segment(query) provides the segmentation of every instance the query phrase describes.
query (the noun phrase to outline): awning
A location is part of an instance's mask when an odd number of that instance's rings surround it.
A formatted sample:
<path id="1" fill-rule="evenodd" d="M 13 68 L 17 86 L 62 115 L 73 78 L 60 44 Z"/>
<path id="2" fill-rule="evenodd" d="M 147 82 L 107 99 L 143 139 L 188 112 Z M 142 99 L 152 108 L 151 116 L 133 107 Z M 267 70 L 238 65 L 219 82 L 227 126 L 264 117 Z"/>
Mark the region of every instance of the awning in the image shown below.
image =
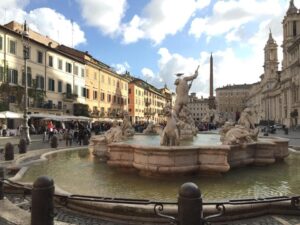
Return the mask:
<path id="1" fill-rule="evenodd" d="M 0 112 L 0 118 L 6 118 L 4 119 L 8 118 L 12 118 L 10 119 L 17 118 L 23 118 L 23 114 L 9 111 L 4 111 Z"/>
<path id="2" fill-rule="evenodd" d="M 43 120 L 47 120 L 64 121 L 70 121 L 74 120 L 83 121 L 88 121 L 92 119 L 92 118 L 82 116 L 64 115 L 59 115 L 49 114 L 40 113 L 36 114 L 29 114 L 28 116 L 31 118 L 43 118 Z"/>

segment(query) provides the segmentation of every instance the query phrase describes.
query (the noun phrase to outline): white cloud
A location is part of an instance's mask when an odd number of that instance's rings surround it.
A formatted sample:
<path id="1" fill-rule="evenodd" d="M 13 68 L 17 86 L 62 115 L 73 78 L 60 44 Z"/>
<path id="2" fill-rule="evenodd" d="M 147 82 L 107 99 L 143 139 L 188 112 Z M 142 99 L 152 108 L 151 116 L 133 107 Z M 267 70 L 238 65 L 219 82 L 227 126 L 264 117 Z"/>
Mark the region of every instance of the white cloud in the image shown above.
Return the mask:
<path id="1" fill-rule="evenodd" d="M 99 28 L 104 34 L 109 35 L 117 35 L 120 30 L 121 21 L 125 13 L 127 6 L 126 0 L 77 0 L 80 6 L 82 16 L 85 20 L 88 25 L 94 26 Z"/>
<path id="2" fill-rule="evenodd" d="M 174 82 L 176 78 L 175 73 L 182 72 L 188 75 L 193 74 L 198 65 L 200 65 L 198 78 L 193 83 L 191 90 L 191 92 L 196 92 L 199 98 L 201 96 L 208 97 L 209 93 L 210 57 L 211 53 L 203 51 L 198 58 L 185 57 L 177 53 L 171 53 L 167 48 L 161 48 L 158 52 L 160 58 L 158 62 L 160 71 L 158 76 L 171 90 L 175 90 Z M 231 47 L 227 49 L 213 53 L 214 65 L 214 89 L 229 84 L 234 84 L 253 83 L 258 81 L 261 74 L 258 72 L 260 67 L 261 69 L 263 64 L 263 53 L 259 55 L 262 57 L 240 58 Z M 154 85 L 161 86 L 157 81 Z M 154 79 L 152 80 L 156 81 L 159 79 Z"/>
<path id="3" fill-rule="evenodd" d="M 206 7 L 210 4 L 211 0 L 152 0 L 145 6 L 140 14 L 134 14 L 129 22 L 122 22 L 128 7 L 129 7 L 126 0 L 77 0 L 81 9 L 81 14 L 88 25 L 96 27 L 105 35 L 108 35 L 114 37 L 118 35 L 122 36 L 123 43 L 127 44 L 136 42 L 142 39 L 149 39 L 155 43 L 153 44 L 159 44 L 169 35 L 174 35 L 183 29 L 195 12 L 195 11 Z"/>
<path id="4" fill-rule="evenodd" d="M 155 44 L 159 44 L 165 39 L 167 35 L 174 35 L 178 32 L 182 30 L 194 13 L 197 8 L 204 7 L 210 2 L 207 0 L 201 4 L 198 3 L 193 0 L 151 0 L 145 7 L 143 11 L 142 15 L 135 15 L 129 23 L 123 25 L 123 32 L 124 34 L 123 39 L 125 43 L 132 43 L 144 38 L 152 40 Z M 130 32 L 130 38 L 128 37 Z"/>
<path id="5" fill-rule="evenodd" d="M 122 62 L 124 63 L 112 64 L 112 66 L 118 74 L 125 74 L 126 71 L 129 71 L 130 67 L 131 66 L 127 63 L 129 62 Z"/>
<path id="6" fill-rule="evenodd" d="M 198 65 L 200 65 L 198 78 L 194 82 L 191 91 L 194 92 L 200 92 L 206 89 L 205 85 L 205 81 L 207 81 L 207 77 L 208 75 L 206 70 L 208 65 L 200 63 L 207 60 L 208 54 L 202 54 L 206 59 L 195 59 L 190 57 L 186 58 L 178 53 L 170 53 L 168 49 L 164 48 L 160 48 L 158 52 L 160 58 L 158 62 L 159 70 L 158 79 L 153 79 L 158 87 L 162 85 L 156 81 L 161 80 L 172 90 L 175 90 L 174 82 L 176 78 L 177 78 L 175 74 L 179 73 L 183 73 L 187 75 L 193 74 Z"/>
<path id="7" fill-rule="evenodd" d="M 198 0 L 196 4 L 196 7 L 200 9 L 202 9 L 208 6 L 209 6 L 209 5 L 211 1 L 212 0 Z"/>
<path id="8" fill-rule="evenodd" d="M 0 7 L 1 9 L 5 9 L 10 10 L 14 8 L 24 8 L 27 4 L 28 6 L 29 0 L 4 0 L 6 1 L 2 0 L 4 1 L 0 1 Z"/>
<path id="9" fill-rule="evenodd" d="M 122 30 L 123 28 L 123 41 L 125 44 L 130 43 L 136 42 L 137 41 L 145 36 L 145 33 L 141 28 L 142 23 L 143 25 L 143 21 L 139 16 L 135 15 L 131 21 L 127 24 L 124 24 Z"/>
<path id="10" fill-rule="evenodd" d="M 30 28 L 44 35 L 46 35 L 62 44 L 72 47 L 82 43 L 86 42 L 85 35 L 83 31 L 82 31 L 77 23 L 73 22 L 72 26 L 72 21 L 68 20 L 65 16 L 49 8 L 39 8 L 31 11 L 27 14 L 27 20 L 29 24 Z"/>
<path id="11" fill-rule="evenodd" d="M 144 77 L 147 78 L 153 79 L 155 76 L 154 72 L 150 69 L 148 68 L 143 68 L 141 72 Z"/>
<path id="12" fill-rule="evenodd" d="M 0 24 L 5 24 L 13 20 L 22 24 L 26 19 L 29 26 L 29 28 L 41 34 L 46 36 L 46 35 L 62 44 L 69 46 L 75 46 L 81 43 L 86 42 L 85 35 L 78 24 L 74 22 L 72 27 L 72 22 L 63 15 L 50 8 L 38 8 L 27 12 L 23 9 L 29 2 L 29 0 L 22 1 L 20 0 L 8 0 L 0 2 L 0 15 L 5 15 L 0 18 Z"/>
<path id="13" fill-rule="evenodd" d="M 144 28 L 146 32 L 148 37 L 156 43 L 160 43 L 167 35 L 174 35 L 183 28 L 193 14 L 195 10 L 196 3 L 192 0 L 184 0 L 186 1 L 178 0 L 152 0 L 145 8 L 144 10 L 147 22 Z"/>
<path id="14" fill-rule="evenodd" d="M 192 21 L 190 29 L 189 34 L 195 36 L 193 37 L 199 38 L 203 35 L 206 35 L 209 39 L 213 37 L 225 34 L 229 42 L 234 40 L 239 41 L 242 39 L 238 36 L 242 26 L 249 23 L 249 22 L 258 21 L 267 17 L 272 18 L 278 18 L 282 13 L 282 2 L 279 0 L 266 0 L 262 1 L 252 0 L 244 1 L 246 0 L 230 0 L 228 1 L 217 1 L 213 8 L 213 14 L 209 17 L 200 17 L 196 18 Z"/>

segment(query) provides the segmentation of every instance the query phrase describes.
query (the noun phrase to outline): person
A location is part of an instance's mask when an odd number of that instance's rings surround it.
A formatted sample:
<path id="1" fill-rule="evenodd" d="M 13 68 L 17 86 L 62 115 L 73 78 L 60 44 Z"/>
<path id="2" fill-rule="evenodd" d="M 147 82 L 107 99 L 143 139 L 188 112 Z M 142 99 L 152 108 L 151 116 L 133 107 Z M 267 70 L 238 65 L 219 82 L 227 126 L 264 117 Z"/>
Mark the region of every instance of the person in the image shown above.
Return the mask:
<path id="1" fill-rule="evenodd" d="M 67 128 L 64 134 L 64 138 L 66 142 L 66 146 L 70 145 L 71 146 L 72 145 L 72 141 L 73 137 L 72 130 L 68 129 Z"/>
<path id="2" fill-rule="evenodd" d="M 53 121 L 49 121 L 47 125 L 48 133 L 49 131 L 48 135 L 48 139 L 50 142 L 50 140 L 54 134 L 54 126 L 52 122 Z"/>
<path id="3" fill-rule="evenodd" d="M 5 136 L 3 137 L 7 136 L 7 127 L 6 123 L 3 123 L 2 128 L 2 136 Z"/>
<path id="4" fill-rule="evenodd" d="M 174 84 L 176 85 L 176 97 L 174 109 L 177 116 L 179 116 L 179 114 L 184 106 L 186 106 L 188 102 L 188 94 L 192 84 L 192 82 L 189 83 L 187 82 L 192 81 L 197 78 L 199 66 L 198 67 L 193 75 L 182 78 L 179 77 L 183 75 L 183 73 L 180 73 L 176 74 L 178 78 L 176 79 Z"/>

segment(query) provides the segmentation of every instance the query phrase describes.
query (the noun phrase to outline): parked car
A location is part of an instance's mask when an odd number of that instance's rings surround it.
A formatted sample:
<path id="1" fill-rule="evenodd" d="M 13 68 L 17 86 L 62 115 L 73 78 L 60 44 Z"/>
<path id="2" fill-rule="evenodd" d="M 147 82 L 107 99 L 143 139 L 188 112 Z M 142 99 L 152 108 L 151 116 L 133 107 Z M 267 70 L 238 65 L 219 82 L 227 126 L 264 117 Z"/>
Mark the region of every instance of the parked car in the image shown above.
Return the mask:
<path id="1" fill-rule="evenodd" d="M 274 128 L 279 129 L 283 129 L 283 125 L 281 124 L 276 124 L 275 123 Z"/>
<path id="2" fill-rule="evenodd" d="M 267 132 L 272 134 L 276 133 L 276 129 L 274 125 L 269 125 L 271 126 L 265 126 L 260 130 L 263 132 Z"/>

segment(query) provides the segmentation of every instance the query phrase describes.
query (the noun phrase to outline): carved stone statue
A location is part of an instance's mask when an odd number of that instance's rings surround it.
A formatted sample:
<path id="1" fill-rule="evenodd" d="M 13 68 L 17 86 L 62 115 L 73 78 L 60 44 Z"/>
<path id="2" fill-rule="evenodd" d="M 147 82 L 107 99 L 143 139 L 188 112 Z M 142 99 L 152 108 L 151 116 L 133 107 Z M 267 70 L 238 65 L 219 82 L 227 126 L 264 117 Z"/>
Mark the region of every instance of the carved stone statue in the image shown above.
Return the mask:
<path id="1" fill-rule="evenodd" d="M 131 137 L 133 136 L 135 132 L 133 127 L 132 126 L 129 116 L 128 112 L 126 111 L 124 111 L 123 114 L 123 118 L 122 133 L 124 137 Z"/>
<path id="2" fill-rule="evenodd" d="M 109 130 L 104 133 L 105 140 L 106 144 L 109 144 L 113 142 L 118 142 L 123 140 L 122 130 L 120 126 L 119 126 L 117 121 L 115 119 L 112 124 L 112 126 Z"/>
<path id="3" fill-rule="evenodd" d="M 175 80 L 176 90 L 176 98 L 174 108 L 174 114 L 170 108 L 171 107 L 166 107 L 167 127 L 174 127 L 174 124 L 176 124 L 176 131 L 172 131 L 174 132 L 178 131 L 179 139 L 191 139 L 197 134 L 198 130 L 195 125 L 195 123 L 189 110 L 187 106 L 189 98 L 188 94 L 190 89 L 192 85 L 193 80 L 197 78 L 198 74 L 198 70 L 199 66 L 198 67 L 193 75 L 184 77 L 185 78 L 180 78 L 183 74 L 178 72 L 177 77 L 179 77 Z M 164 145 L 169 145 L 170 143 L 166 144 L 163 140 Z M 177 145 L 177 141 L 173 145 Z M 169 137 L 167 135 L 164 137 Z M 168 134 L 168 130 L 167 133 Z"/>
<path id="4" fill-rule="evenodd" d="M 246 108 L 242 113 L 237 125 L 234 126 L 232 123 L 226 122 L 225 124 L 220 131 L 220 135 L 221 135 L 220 139 L 222 143 L 222 144 L 226 144 L 230 145 L 239 144 L 251 143 L 257 141 L 257 138 L 259 131 L 255 126 L 255 125 L 251 117 L 252 114 L 250 109 Z"/>
<path id="5" fill-rule="evenodd" d="M 149 123 L 146 129 L 143 130 L 143 134 L 147 135 L 151 135 L 158 134 L 157 130 L 153 122 L 149 122 Z"/>
<path id="6" fill-rule="evenodd" d="M 167 106 L 166 106 L 164 110 L 165 115 L 167 119 L 167 122 L 165 127 L 161 135 L 160 145 L 165 146 L 175 146 L 179 145 L 180 142 L 179 131 L 177 124 L 176 116 L 172 110 L 171 107 Z"/>
<path id="7" fill-rule="evenodd" d="M 119 142 L 123 140 L 123 136 L 121 127 L 119 126 L 117 121 L 115 119 L 112 124 L 112 127 L 102 135 L 97 135 L 92 138 L 91 139 L 91 143 L 94 147 L 94 149 L 93 154 L 94 154 L 100 157 L 101 159 L 106 160 L 108 152 L 106 151 L 108 150 L 107 145 L 114 142 Z"/>
<path id="8" fill-rule="evenodd" d="M 179 77 L 183 75 L 184 74 L 180 73 L 177 74 L 178 78 L 176 79 L 174 84 L 176 85 L 176 97 L 174 109 L 176 113 L 176 114 L 178 117 L 184 105 L 185 106 L 186 106 L 188 102 L 188 94 L 191 87 L 192 83 L 193 80 L 197 78 L 198 74 L 198 70 L 199 66 L 198 67 L 193 75 L 182 78 Z M 191 81 L 190 83 L 187 82 Z"/>

